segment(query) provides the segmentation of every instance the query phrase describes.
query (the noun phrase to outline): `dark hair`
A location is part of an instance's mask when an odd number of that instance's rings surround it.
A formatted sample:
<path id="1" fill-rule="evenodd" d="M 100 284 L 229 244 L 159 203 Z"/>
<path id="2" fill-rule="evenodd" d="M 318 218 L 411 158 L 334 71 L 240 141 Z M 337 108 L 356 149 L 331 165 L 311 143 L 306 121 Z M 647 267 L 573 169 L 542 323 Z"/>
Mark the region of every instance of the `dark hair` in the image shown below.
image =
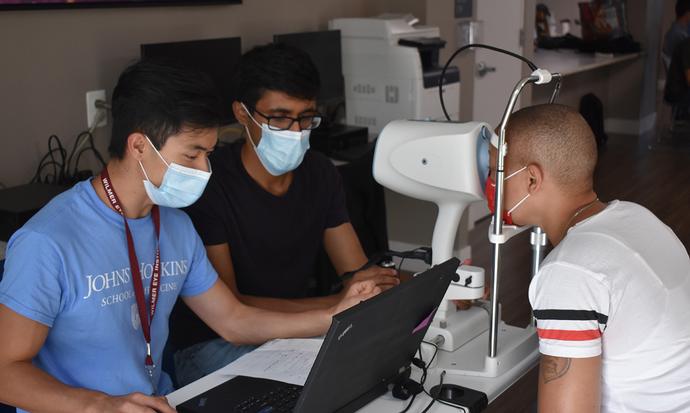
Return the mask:
<path id="1" fill-rule="evenodd" d="M 687 13 L 690 12 L 690 0 L 677 0 L 675 7 L 676 18 L 680 18 L 681 17 Z"/>
<path id="2" fill-rule="evenodd" d="M 120 76 L 113 93 L 112 104 L 113 127 L 109 150 L 111 156 L 120 159 L 124 157 L 128 136 L 132 133 L 139 132 L 147 135 L 156 147 L 160 148 L 170 136 L 177 134 L 186 129 L 199 130 L 219 127 L 221 123 L 221 101 L 214 84 L 205 74 L 162 61 L 142 60 L 126 68 Z"/>
<path id="3" fill-rule="evenodd" d="M 242 57 L 236 69 L 234 79 L 234 87 L 236 91 L 236 99 L 251 108 L 255 107 L 257 101 L 261 99 L 263 93 L 269 90 L 282 92 L 293 98 L 309 100 L 316 99 L 320 88 L 320 80 L 318 70 L 307 53 L 295 47 L 284 44 L 270 44 L 256 47 L 245 53 Z"/>

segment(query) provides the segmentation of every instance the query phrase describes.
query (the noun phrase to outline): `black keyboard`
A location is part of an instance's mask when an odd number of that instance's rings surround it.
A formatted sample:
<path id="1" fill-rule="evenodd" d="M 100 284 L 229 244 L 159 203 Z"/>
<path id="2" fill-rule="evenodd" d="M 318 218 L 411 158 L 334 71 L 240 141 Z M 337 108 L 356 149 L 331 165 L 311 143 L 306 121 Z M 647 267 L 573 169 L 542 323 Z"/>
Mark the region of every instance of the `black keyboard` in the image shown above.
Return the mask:
<path id="1" fill-rule="evenodd" d="M 302 390 L 302 386 L 286 385 L 268 392 L 262 395 L 252 396 L 240 403 L 236 405 L 234 411 L 237 413 L 272 413 L 291 412 L 295 406 Z"/>

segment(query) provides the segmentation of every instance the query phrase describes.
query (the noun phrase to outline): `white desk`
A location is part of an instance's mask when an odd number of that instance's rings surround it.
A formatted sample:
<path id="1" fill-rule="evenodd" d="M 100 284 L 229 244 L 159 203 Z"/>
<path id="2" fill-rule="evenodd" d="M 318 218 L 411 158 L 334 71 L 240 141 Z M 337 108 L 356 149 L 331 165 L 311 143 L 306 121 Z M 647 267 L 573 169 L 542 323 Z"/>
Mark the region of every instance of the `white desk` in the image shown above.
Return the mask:
<path id="1" fill-rule="evenodd" d="M 520 379 L 523 374 L 537 363 L 534 361 L 527 359 L 505 374 L 508 386 L 502 385 L 496 380 L 480 377 L 446 375 L 443 382 L 455 384 L 481 391 L 487 394 L 490 402 L 494 400 L 505 390 Z M 232 377 L 219 374 L 215 372 L 192 383 L 172 393 L 167 396 L 169 403 L 174 407 L 191 398 L 231 379 Z M 409 401 L 403 401 L 393 398 L 388 392 L 358 411 L 365 413 L 398 412 L 404 409 Z M 419 394 L 409 412 L 422 412 L 432 399 L 424 394 Z M 439 383 L 440 371 L 431 369 L 424 386 L 427 390 Z M 436 402 L 428 413 L 457 412 L 462 411 Z M 419 379 L 421 371 L 413 367 L 413 378 Z"/>
<path id="2" fill-rule="evenodd" d="M 604 67 L 623 62 L 635 60 L 640 57 L 643 53 L 634 53 L 609 56 L 585 53 L 579 53 L 573 50 L 564 49 L 554 50 L 537 49 L 534 54 L 533 62 L 540 68 L 546 69 L 553 73 L 555 72 L 559 73 L 563 76 L 567 76 Z"/>

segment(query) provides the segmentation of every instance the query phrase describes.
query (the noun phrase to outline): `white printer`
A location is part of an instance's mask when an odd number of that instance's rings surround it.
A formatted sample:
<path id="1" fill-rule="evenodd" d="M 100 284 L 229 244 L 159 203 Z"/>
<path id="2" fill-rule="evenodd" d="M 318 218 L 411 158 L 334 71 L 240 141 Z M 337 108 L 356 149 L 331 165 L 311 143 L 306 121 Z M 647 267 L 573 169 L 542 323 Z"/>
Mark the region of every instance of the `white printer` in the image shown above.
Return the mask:
<path id="1" fill-rule="evenodd" d="M 387 123 L 400 119 L 445 119 L 439 100 L 438 90 L 443 64 L 439 64 L 439 50 L 446 45 L 437 27 L 415 25 L 416 20 L 410 16 L 383 16 L 369 18 L 340 18 L 329 21 L 329 29 L 341 31 L 343 75 L 345 80 L 346 124 L 369 127 L 370 133 L 378 134 Z M 457 67 L 449 67 L 444 80 L 444 101 L 448 112 L 452 119 L 458 119 L 460 86 L 460 77 Z"/>

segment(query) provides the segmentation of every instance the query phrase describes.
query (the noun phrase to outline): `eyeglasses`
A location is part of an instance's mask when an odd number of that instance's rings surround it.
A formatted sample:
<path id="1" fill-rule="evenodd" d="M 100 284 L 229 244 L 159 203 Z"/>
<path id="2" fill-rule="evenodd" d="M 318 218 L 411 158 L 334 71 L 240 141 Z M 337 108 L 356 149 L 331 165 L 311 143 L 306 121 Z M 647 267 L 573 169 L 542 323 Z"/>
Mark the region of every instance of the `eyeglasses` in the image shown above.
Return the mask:
<path id="1" fill-rule="evenodd" d="M 287 130 L 291 128 L 295 121 L 297 122 L 301 130 L 313 130 L 320 126 L 322 119 L 322 115 L 318 114 L 300 116 L 296 118 L 285 116 L 269 116 L 260 112 L 254 108 L 253 112 L 257 113 L 267 120 L 267 124 L 269 129 L 277 131 Z"/>

